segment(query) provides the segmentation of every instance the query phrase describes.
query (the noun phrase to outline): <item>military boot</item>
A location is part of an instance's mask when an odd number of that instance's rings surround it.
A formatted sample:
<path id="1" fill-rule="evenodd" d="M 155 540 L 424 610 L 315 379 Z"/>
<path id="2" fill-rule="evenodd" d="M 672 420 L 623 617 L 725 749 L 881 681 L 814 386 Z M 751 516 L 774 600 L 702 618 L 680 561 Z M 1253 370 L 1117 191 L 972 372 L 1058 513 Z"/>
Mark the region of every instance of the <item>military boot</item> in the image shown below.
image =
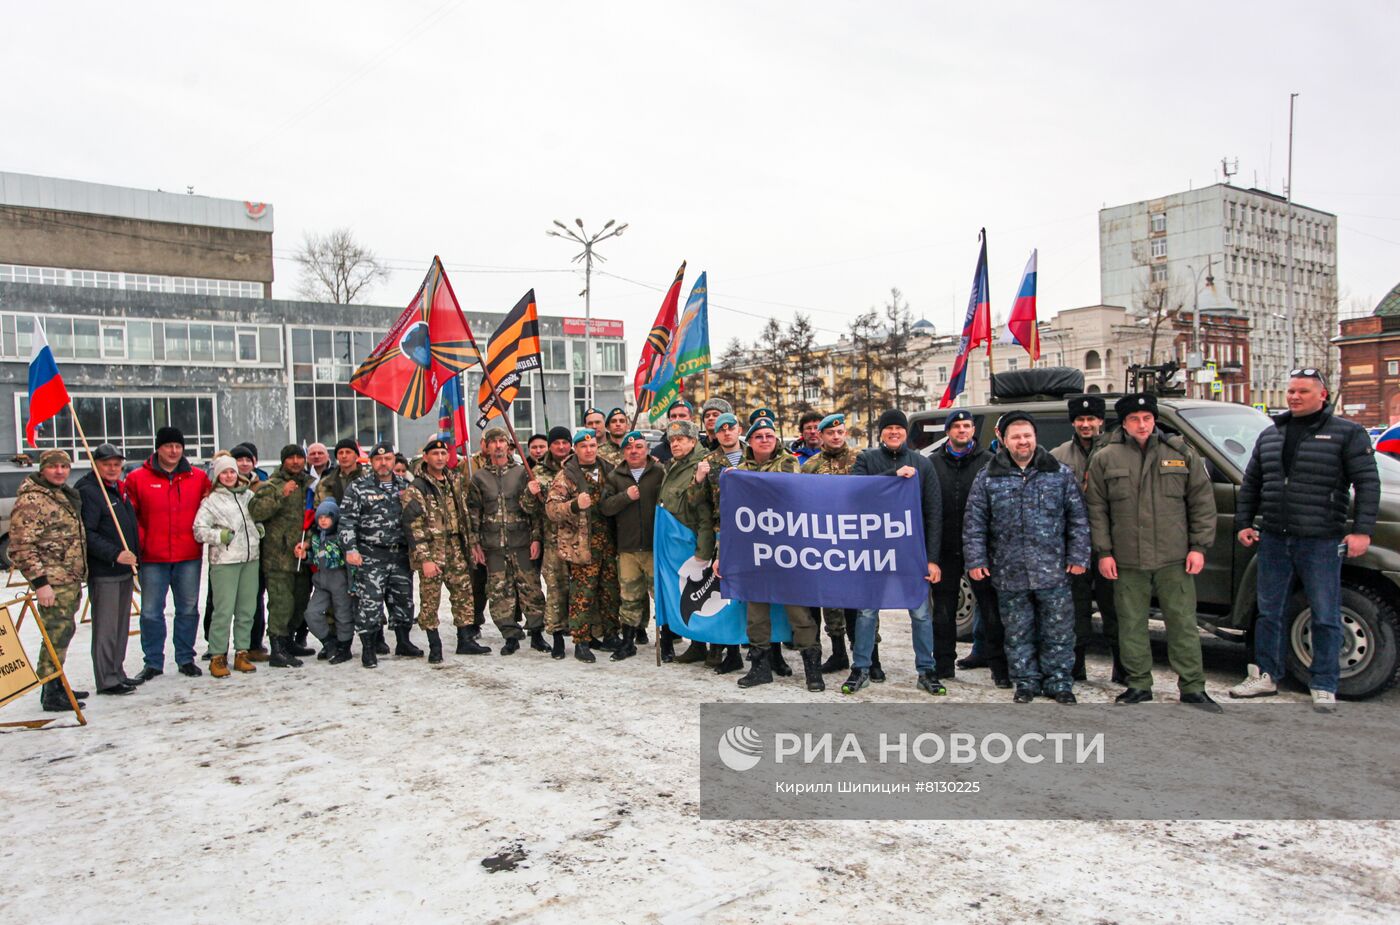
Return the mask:
<path id="1" fill-rule="evenodd" d="M 410 638 L 411 626 L 397 626 L 393 628 L 396 639 L 394 654 L 400 657 L 422 657 L 424 654 L 422 650 L 412 643 Z"/>
<path id="2" fill-rule="evenodd" d="M 703 662 L 707 654 L 707 647 L 705 643 L 696 641 L 691 641 L 690 645 L 685 651 L 675 658 L 676 663 L 687 664 Z"/>
<path id="3" fill-rule="evenodd" d="M 381 624 L 380 628 L 373 633 L 373 646 L 374 650 L 377 655 L 388 655 L 391 651 L 385 639 L 383 626 Z"/>
<path id="4" fill-rule="evenodd" d="M 443 655 L 440 634 L 439 630 L 435 628 L 427 631 L 427 637 L 429 646 L 428 659 L 428 664 L 437 664 L 443 662 Z"/>
<path id="5" fill-rule="evenodd" d="M 462 655 L 475 655 L 488 654 L 493 650 L 489 647 L 476 642 L 477 633 L 472 632 L 473 627 L 468 626 L 457 627 L 457 645 L 455 654 Z"/>
<path id="6" fill-rule="evenodd" d="M 520 642 L 519 637 L 512 637 L 505 639 L 500 655 L 505 656 L 513 654 L 519 650 L 520 646 Z"/>
<path id="7" fill-rule="evenodd" d="M 660 659 L 664 663 L 669 663 L 675 661 L 674 644 L 674 635 L 666 626 L 658 630 L 659 636 Z"/>
<path id="8" fill-rule="evenodd" d="M 1083 681 L 1087 680 L 1086 667 L 1086 650 L 1084 645 L 1076 645 L 1074 648 L 1074 659 L 1072 669 L 1072 679 L 1078 681 Z"/>
<path id="9" fill-rule="evenodd" d="M 620 639 L 614 635 L 607 635 L 600 639 L 595 639 L 592 644 L 593 648 L 603 651 L 611 652 L 615 651 L 620 647 L 621 643 Z"/>
<path id="10" fill-rule="evenodd" d="M 711 643 L 707 648 L 705 663 L 706 668 L 717 669 L 725 657 L 725 647 Z"/>
<path id="11" fill-rule="evenodd" d="M 305 623 L 302 623 L 293 636 L 289 638 L 289 645 L 288 650 L 293 657 L 305 657 L 315 655 L 315 651 L 306 645 L 309 630 Z"/>
<path id="12" fill-rule="evenodd" d="M 634 641 L 636 633 L 636 627 L 625 626 L 622 630 L 622 634 L 619 647 L 611 654 L 610 661 L 620 661 L 637 654 L 637 650 Z"/>
<path id="13" fill-rule="evenodd" d="M 749 672 L 738 680 L 738 687 L 747 688 L 773 682 L 772 656 L 767 657 L 756 657 L 752 660 Z M 769 650 L 779 648 L 777 645 L 772 645 Z"/>
<path id="14" fill-rule="evenodd" d="M 878 642 L 872 647 L 871 664 L 868 672 L 870 681 L 879 683 L 886 681 L 886 676 L 880 663 L 878 648 Z"/>
<path id="15" fill-rule="evenodd" d="M 786 662 L 783 655 L 782 646 L 777 644 L 771 644 L 768 650 L 772 673 L 782 677 L 788 677 L 793 674 L 792 670 Z"/>
<path id="16" fill-rule="evenodd" d="M 290 651 L 291 639 L 287 636 L 272 636 L 270 640 L 272 653 L 267 665 L 274 668 L 302 667 L 303 663 Z"/>
<path id="17" fill-rule="evenodd" d="M 634 645 L 644 645 L 650 642 L 645 626 L 640 626 L 636 628 L 634 639 Z"/>
<path id="18" fill-rule="evenodd" d="M 349 661 L 352 657 L 352 642 L 348 640 L 336 642 L 336 653 L 329 659 L 329 664 L 335 665 Z"/>
<path id="19" fill-rule="evenodd" d="M 361 645 L 361 656 L 362 666 L 366 668 L 377 668 L 378 662 L 376 648 L 376 633 L 367 632 L 359 634 Z"/>
<path id="20" fill-rule="evenodd" d="M 848 669 L 850 664 L 846 646 L 846 641 L 844 635 L 832 635 L 830 639 L 832 644 L 832 654 L 821 666 L 821 672 L 826 673 L 831 673 Z"/>
<path id="21" fill-rule="evenodd" d="M 550 649 L 551 658 L 561 660 L 566 657 L 565 645 L 566 634 L 563 632 L 556 632 L 552 634 L 552 645 Z"/>
<path id="22" fill-rule="evenodd" d="M 724 647 L 724 654 L 723 658 L 714 670 L 718 674 L 728 674 L 743 668 L 743 659 L 739 645 L 729 645 Z"/>
<path id="23" fill-rule="evenodd" d="M 47 712 L 72 712 L 72 706 L 67 694 L 64 689 L 61 681 L 55 680 L 44 684 L 41 689 L 41 708 Z"/>
<path id="24" fill-rule="evenodd" d="M 574 655 L 577 660 L 585 662 L 591 663 L 596 661 L 596 657 L 593 653 L 587 641 L 575 642 L 574 651 Z"/>
<path id="25" fill-rule="evenodd" d="M 822 666 L 820 661 L 821 651 L 818 645 L 801 650 L 807 691 L 818 692 L 826 690 L 822 675 Z"/>
<path id="26" fill-rule="evenodd" d="M 533 651 L 546 652 L 550 652 L 551 648 L 549 644 L 544 641 L 542 628 L 529 629 L 530 647 Z"/>
<path id="27" fill-rule="evenodd" d="M 1120 658 L 1119 647 L 1115 645 L 1110 647 L 1112 660 L 1112 667 L 1111 682 L 1118 684 L 1127 685 L 1126 676 L 1126 672 Z"/>

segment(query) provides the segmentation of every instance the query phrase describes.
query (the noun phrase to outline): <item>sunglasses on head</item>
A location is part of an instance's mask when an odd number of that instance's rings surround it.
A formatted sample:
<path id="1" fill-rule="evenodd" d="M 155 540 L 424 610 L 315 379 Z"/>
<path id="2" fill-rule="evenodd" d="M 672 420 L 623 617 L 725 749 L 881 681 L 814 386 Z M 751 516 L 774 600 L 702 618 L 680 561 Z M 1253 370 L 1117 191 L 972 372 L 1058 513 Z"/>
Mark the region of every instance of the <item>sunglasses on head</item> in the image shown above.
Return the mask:
<path id="1" fill-rule="evenodd" d="M 1308 378 L 1316 380 L 1326 387 L 1326 380 L 1321 370 L 1314 367 L 1292 369 L 1290 373 L 1290 378 Z"/>

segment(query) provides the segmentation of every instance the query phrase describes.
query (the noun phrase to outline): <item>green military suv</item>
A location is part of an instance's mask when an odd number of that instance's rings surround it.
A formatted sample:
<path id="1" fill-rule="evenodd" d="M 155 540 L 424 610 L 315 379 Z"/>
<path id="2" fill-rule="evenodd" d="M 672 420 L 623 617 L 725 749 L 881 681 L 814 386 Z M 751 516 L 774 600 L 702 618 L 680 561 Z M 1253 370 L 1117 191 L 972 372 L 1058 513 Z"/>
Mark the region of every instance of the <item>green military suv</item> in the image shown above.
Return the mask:
<path id="1" fill-rule="evenodd" d="M 1236 542 L 1233 520 L 1238 490 L 1257 437 L 1270 423 L 1270 417 L 1251 407 L 1228 403 L 1165 397 L 1159 399 L 1159 428 L 1182 436 L 1201 454 L 1214 485 L 1218 512 L 1216 540 L 1207 553 L 1206 569 L 1197 577 L 1199 619 L 1223 638 L 1249 643 L 1257 612 L 1255 551 Z M 1400 462 L 1377 453 L 1382 486 L 1379 516 L 1370 550 L 1362 557 L 1346 560 L 1342 573 L 1342 640 L 1339 695 L 1350 700 L 1375 696 L 1400 681 Z M 1037 422 L 1039 445 L 1051 450 L 1073 436 L 1064 400 L 1029 400 L 968 407 L 977 426 L 979 446 L 992 446 L 996 419 L 1013 408 L 1031 414 Z M 1311 662 L 1310 610 L 1300 588 L 1291 598 L 1289 614 L 1289 670 L 1306 685 L 1305 667 Z M 910 442 L 921 451 L 930 452 L 943 441 L 943 420 L 952 409 L 916 412 L 910 415 Z M 965 582 L 959 616 L 960 636 L 970 632 L 972 604 Z M 1117 426 L 1112 408 L 1116 395 L 1104 394 L 1108 407 L 1107 430 Z"/>

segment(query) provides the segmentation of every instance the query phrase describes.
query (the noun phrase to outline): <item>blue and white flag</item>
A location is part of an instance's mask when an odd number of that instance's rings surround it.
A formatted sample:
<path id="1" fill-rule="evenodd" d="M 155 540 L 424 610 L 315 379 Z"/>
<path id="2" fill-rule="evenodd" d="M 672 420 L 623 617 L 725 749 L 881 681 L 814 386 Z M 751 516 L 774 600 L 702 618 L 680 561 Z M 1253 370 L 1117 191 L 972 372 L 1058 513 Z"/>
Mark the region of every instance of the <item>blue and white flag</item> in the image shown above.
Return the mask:
<path id="1" fill-rule="evenodd" d="M 733 645 L 748 643 L 746 604 L 740 601 L 723 599 L 711 562 L 696 558 L 696 534 L 666 510 L 657 507 L 653 535 L 655 615 L 657 627 L 668 626 L 674 633 L 700 642 Z M 771 613 L 772 642 L 785 642 L 791 640 L 791 629 L 782 607 L 773 607 Z"/>
<path id="2" fill-rule="evenodd" d="M 731 468 L 721 475 L 721 568 L 723 593 L 736 598 L 836 608 L 916 609 L 928 599 L 927 563 L 919 479 L 883 476 L 870 477 L 750 472 Z"/>

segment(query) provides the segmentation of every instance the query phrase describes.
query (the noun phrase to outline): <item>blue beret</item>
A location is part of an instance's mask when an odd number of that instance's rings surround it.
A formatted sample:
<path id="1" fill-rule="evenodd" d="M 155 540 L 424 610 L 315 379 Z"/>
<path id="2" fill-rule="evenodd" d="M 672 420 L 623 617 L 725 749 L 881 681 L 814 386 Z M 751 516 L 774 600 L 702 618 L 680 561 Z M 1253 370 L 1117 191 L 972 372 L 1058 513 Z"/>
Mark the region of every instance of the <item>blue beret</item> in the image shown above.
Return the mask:
<path id="1" fill-rule="evenodd" d="M 638 430 L 632 430 L 623 436 L 621 442 L 622 447 L 625 448 L 634 440 L 639 440 L 645 443 L 647 442 L 643 434 Z"/>
<path id="2" fill-rule="evenodd" d="M 576 430 L 572 438 L 572 444 L 575 445 L 586 439 L 592 438 L 596 439 L 596 434 L 592 428 L 581 428 Z"/>
<path id="3" fill-rule="evenodd" d="M 819 422 L 819 430 L 824 431 L 830 427 L 840 424 L 844 425 L 845 421 L 844 414 L 838 413 L 834 413 L 826 416 Z"/>
<path id="4" fill-rule="evenodd" d="M 729 425 L 738 426 L 738 421 L 736 417 L 733 413 L 723 413 L 715 420 L 714 424 L 716 431 L 719 427 Z"/>
<path id="5" fill-rule="evenodd" d="M 754 422 L 747 432 L 746 439 L 751 439 L 757 431 L 766 429 L 775 431 L 775 427 L 773 421 L 765 417 L 761 417 Z"/>

